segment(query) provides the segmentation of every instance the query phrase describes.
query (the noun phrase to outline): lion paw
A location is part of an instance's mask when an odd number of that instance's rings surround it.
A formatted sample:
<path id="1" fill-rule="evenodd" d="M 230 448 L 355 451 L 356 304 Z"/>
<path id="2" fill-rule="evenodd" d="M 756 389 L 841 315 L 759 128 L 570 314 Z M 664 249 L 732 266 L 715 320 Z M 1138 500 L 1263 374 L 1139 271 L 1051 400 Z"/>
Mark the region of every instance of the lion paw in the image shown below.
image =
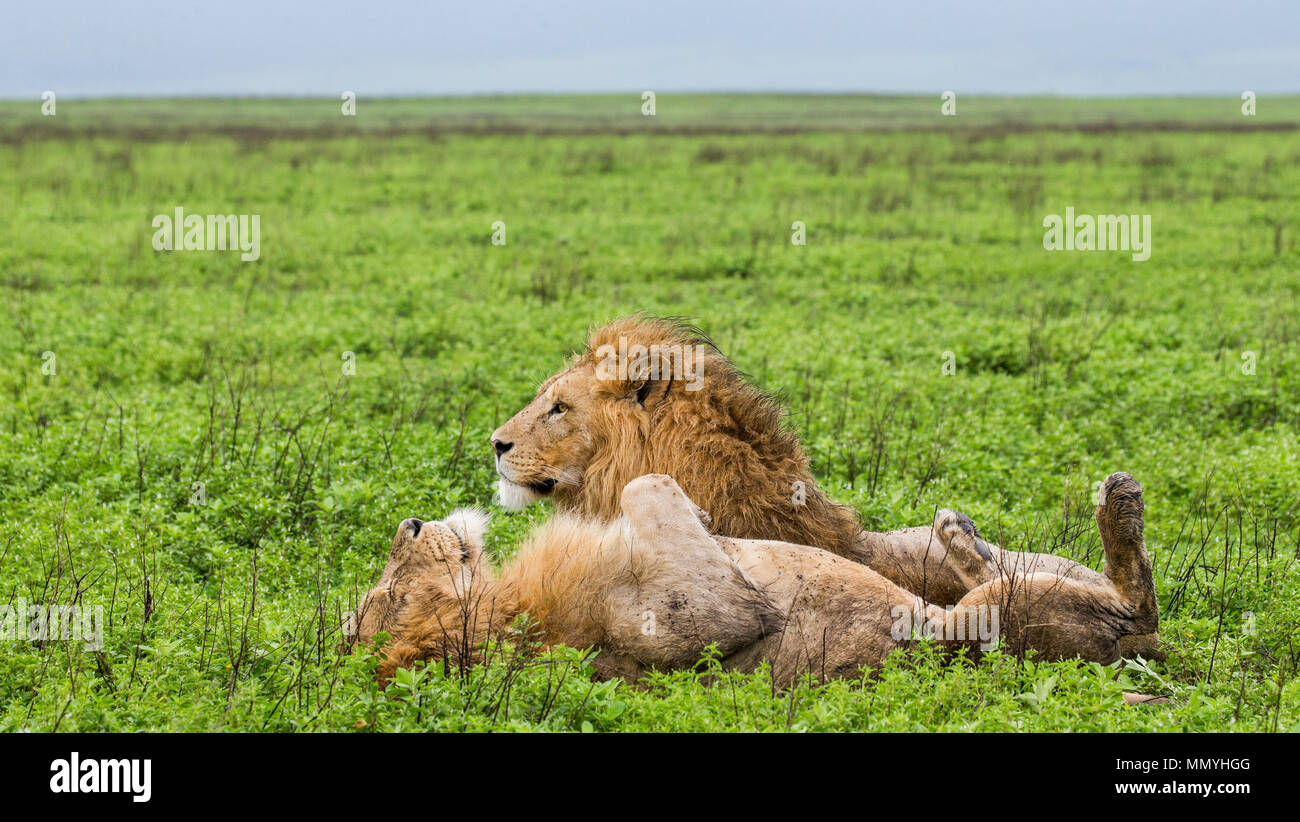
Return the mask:
<path id="1" fill-rule="evenodd" d="M 933 527 L 936 538 L 951 552 L 972 551 L 984 561 L 992 561 L 992 554 L 987 545 L 980 537 L 977 527 L 967 515 L 944 509 L 937 513 Z"/>
<path id="2" fill-rule="evenodd" d="M 1143 529 L 1144 502 L 1142 486 L 1128 473 L 1116 472 L 1107 477 L 1102 486 L 1097 508 L 1097 518 L 1099 525 L 1127 541 L 1141 541 Z"/>

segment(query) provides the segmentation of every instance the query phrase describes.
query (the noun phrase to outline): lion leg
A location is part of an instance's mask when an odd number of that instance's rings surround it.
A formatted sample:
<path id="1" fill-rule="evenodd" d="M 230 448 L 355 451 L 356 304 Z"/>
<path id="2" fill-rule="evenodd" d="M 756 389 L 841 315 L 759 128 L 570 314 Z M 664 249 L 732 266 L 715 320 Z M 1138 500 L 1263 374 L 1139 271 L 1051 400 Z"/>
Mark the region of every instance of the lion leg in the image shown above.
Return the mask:
<path id="1" fill-rule="evenodd" d="M 969 592 L 999 575 L 993 560 L 997 548 L 983 541 L 969 516 L 948 510 L 939 510 L 931 527 L 919 527 L 884 533 L 865 532 L 862 536 L 863 562 L 890 581 L 932 603 L 945 606 L 954 605 Z"/>
<path id="2" fill-rule="evenodd" d="M 1076 656 L 1108 664 L 1137 648 L 1154 651 L 1158 614 L 1152 572 L 1143 542 L 1143 490 L 1129 474 L 1115 473 L 1106 480 L 1096 516 L 1106 558 L 1104 576 L 1101 580 L 1081 579 L 1038 570 L 1005 574 L 971 592 L 959 602 L 956 612 L 996 607 L 1002 636 L 1012 651 L 1021 654 L 1033 649 L 1041 659 L 1058 659 Z"/>
<path id="3" fill-rule="evenodd" d="M 1107 664 L 1120 658 L 1119 639 L 1135 629 L 1134 608 L 1115 591 L 1047 573 L 1036 573 L 1022 576 L 1004 576 L 978 587 L 960 601 L 954 610 L 954 618 L 972 624 L 977 620 L 994 626 L 1010 652 L 1023 655 L 1032 650 L 1036 659 L 1055 660 L 1076 657 Z"/>
<path id="4" fill-rule="evenodd" d="M 779 611 L 706 530 L 697 507 L 670 476 L 649 473 L 627 483 L 621 495 L 622 516 L 626 524 L 626 554 L 638 570 L 610 597 L 609 650 L 632 657 L 646 667 L 677 668 L 695 665 L 706 647 L 715 644 L 724 656 L 781 630 L 783 619 Z"/>
<path id="5" fill-rule="evenodd" d="M 1114 473 L 1105 480 L 1096 513 L 1096 518 L 1105 554 L 1104 575 L 1124 599 L 1134 606 L 1137 626 L 1133 633 L 1120 639 L 1121 654 L 1126 657 L 1164 658 L 1158 646 L 1158 606 L 1151 565 L 1144 543 L 1144 504 L 1142 487 L 1127 473 Z"/>
<path id="6" fill-rule="evenodd" d="M 992 578 L 990 564 L 994 558 L 991 546 L 982 539 L 973 521 L 966 514 L 943 509 L 937 512 L 932 528 L 936 538 L 946 551 L 945 561 L 951 564 L 962 579 L 970 582 L 972 589 Z"/>
<path id="7" fill-rule="evenodd" d="M 1068 557 L 1042 553 L 1009 551 L 982 539 L 972 521 L 963 514 L 941 510 L 931 528 L 920 527 L 884 533 L 865 532 L 860 535 L 858 551 L 852 558 L 869 566 L 900 586 L 923 597 L 928 601 L 945 606 L 954 605 L 970 591 L 1000 576 L 1022 576 L 1045 573 L 1096 585 L 1110 585 L 1108 577 Z M 1134 574 L 1126 563 L 1123 573 L 1140 580 L 1141 573 Z M 1120 553 L 1133 554 L 1126 549 Z"/>
<path id="8" fill-rule="evenodd" d="M 693 546 L 707 553 L 722 553 L 702 522 L 707 514 L 688 497 L 673 478 L 665 474 L 646 474 L 631 481 L 624 487 L 620 501 L 621 510 L 635 535 L 641 538 L 670 539 L 681 543 L 680 548 L 687 549 Z"/>

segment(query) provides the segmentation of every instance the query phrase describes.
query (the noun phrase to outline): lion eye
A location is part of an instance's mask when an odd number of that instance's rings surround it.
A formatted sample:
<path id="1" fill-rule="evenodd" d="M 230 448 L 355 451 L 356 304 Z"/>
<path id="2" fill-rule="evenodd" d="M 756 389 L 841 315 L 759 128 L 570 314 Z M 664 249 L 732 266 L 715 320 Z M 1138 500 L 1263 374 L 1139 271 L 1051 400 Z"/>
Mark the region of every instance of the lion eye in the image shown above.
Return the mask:
<path id="1" fill-rule="evenodd" d="M 556 402 L 550 411 L 550 415 L 559 415 L 564 413 L 568 410 L 568 406 L 562 402 Z"/>

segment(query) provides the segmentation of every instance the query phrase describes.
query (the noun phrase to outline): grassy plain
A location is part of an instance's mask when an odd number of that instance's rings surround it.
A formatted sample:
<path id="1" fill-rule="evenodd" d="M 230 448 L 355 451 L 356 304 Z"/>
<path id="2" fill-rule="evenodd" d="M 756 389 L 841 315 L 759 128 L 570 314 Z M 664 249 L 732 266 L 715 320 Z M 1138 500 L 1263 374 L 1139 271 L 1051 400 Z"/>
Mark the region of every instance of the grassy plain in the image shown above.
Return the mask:
<path id="1" fill-rule="evenodd" d="M 1300 98 L 1260 101 L 1258 120 L 1241 117 L 1238 100 L 960 100 L 957 117 L 939 117 L 937 98 L 658 97 L 655 119 L 630 98 L 520 98 L 359 102 L 357 118 L 339 117 L 337 101 L 60 101 L 56 117 L 39 117 L 39 102 L 0 105 L 0 604 L 101 606 L 106 630 L 100 651 L 78 642 L 7 642 L 0 653 L 0 730 L 144 730 L 1284 730 L 1300 728 L 1300 300 Z M 784 395 L 822 483 L 878 530 L 929 522 L 937 506 L 962 509 L 1003 546 L 1069 552 L 1099 563 L 1087 497 L 1111 470 L 1129 470 L 1147 487 L 1147 542 L 1155 563 L 1168 661 L 1125 670 L 1076 662 L 941 664 L 925 649 L 863 679 L 775 692 L 763 673 L 705 682 L 703 671 L 655 676 L 642 688 L 590 681 L 578 650 L 525 658 L 504 647 L 492 663 L 470 671 L 428 669 L 378 692 L 364 657 L 338 654 L 341 621 L 381 569 L 397 521 L 492 499 L 488 432 L 524 404 L 591 325 L 636 310 L 693 317 L 762 386 Z M 189 213 L 260 214 L 261 259 L 242 263 L 235 252 L 154 252 L 151 219 L 181 206 Z M 1151 214 L 1154 247 L 1147 263 L 1122 252 L 1045 252 L 1042 219 L 1070 207 L 1084 214 Z M 546 511 L 497 515 L 489 546 L 503 557 Z M 1119 707 L 1123 689 L 1171 696 L 1167 706 Z M 791 245 L 792 222 L 806 223 L 807 246 Z M 490 243 L 493 222 L 506 223 L 506 245 Z"/>

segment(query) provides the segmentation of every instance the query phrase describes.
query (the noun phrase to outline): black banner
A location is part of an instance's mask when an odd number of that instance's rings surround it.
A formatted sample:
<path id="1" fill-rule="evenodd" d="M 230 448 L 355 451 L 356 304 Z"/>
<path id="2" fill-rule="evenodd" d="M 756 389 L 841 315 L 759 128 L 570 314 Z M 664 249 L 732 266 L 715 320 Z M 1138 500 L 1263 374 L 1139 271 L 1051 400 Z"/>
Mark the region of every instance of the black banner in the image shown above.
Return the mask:
<path id="1" fill-rule="evenodd" d="M 1289 798 L 1296 760 L 1282 748 L 1284 737 L 1116 735 L 886 735 L 855 737 L 715 737 L 689 740 L 635 737 L 464 736 L 454 739 L 359 734 L 302 736 L 192 735 L 12 735 L 0 737 L 6 798 L 50 809 L 107 806 L 128 814 L 161 808 L 220 811 L 318 808 L 336 812 L 349 806 L 377 811 L 376 801 L 400 807 L 444 794 L 478 794 L 491 782 L 518 785 L 518 790 L 490 791 L 508 804 L 513 795 L 536 804 L 540 789 L 571 787 L 583 796 L 608 791 L 622 803 L 635 796 L 698 794 L 759 803 L 772 791 L 774 770 L 787 790 L 830 792 L 848 801 L 873 802 L 881 790 L 896 802 L 913 795 L 931 809 L 935 802 L 969 808 L 998 798 L 1086 807 L 1197 803 L 1206 808 L 1227 809 L 1261 801 L 1275 803 Z"/>

